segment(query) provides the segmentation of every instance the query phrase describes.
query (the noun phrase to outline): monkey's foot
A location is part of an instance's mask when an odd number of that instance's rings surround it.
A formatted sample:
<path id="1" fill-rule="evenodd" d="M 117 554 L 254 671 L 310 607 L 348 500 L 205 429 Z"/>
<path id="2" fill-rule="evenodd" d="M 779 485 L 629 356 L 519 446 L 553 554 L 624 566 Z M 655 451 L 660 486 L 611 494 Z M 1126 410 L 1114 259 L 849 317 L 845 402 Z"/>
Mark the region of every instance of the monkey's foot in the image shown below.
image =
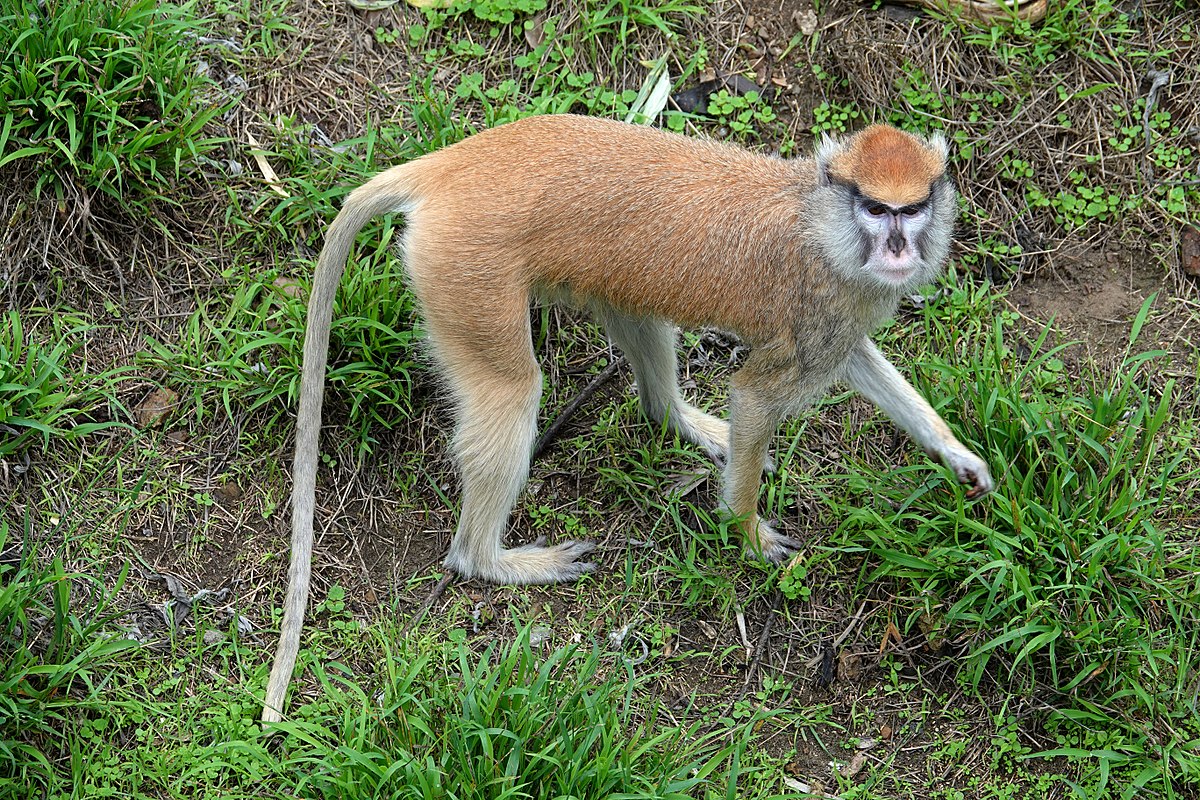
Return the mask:
<path id="1" fill-rule="evenodd" d="M 680 410 L 676 427 L 680 436 L 698 446 L 720 467 L 724 468 L 727 462 L 730 437 L 730 426 L 728 421 L 706 413 L 690 405 L 684 405 Z M 768 455 L 763 466 L 764 471 L 773 475 L 777 469 L 774 460 Z"/>
<path id="2" fill-rule="evenodd" d="M 798 540 L 775 531 L 770 524 L 757 519 L 754 533 L 745 535 L 744 552 L 755 557 L 774 563 L 783 561 L 802 547 L 803 543 Z"/>
<path id="3" fill-rule="evenodd" d="M 445 566 L 464 577 L 477 577 L 497 584 L 511 585 L 544 584 L 573 581 L 596 568 L 596 563 L 576 560 L 595 549 L 596 545 L 590 542 L 572 540 L 548 547 L 543 545 L 540 537 L 537 543 L 500 551 L 498 557 L 485 563 L 475 563 L 452 551 L 445 561 Z"/>

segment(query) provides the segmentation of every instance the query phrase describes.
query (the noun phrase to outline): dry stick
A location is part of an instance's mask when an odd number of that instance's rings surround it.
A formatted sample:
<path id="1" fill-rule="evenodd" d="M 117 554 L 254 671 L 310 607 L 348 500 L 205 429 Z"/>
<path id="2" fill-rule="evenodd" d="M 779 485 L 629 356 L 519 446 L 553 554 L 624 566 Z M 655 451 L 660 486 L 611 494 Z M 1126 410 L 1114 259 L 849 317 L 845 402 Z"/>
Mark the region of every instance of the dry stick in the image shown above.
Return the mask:
<path id="1" fill-rule="evenodd" d="M 616 374 L 623 362 L 624 358 L 618 357 L 613 359 L 603 371 L 596 375 L 588 385 L 566 405 L 560 413 L 537 440 L 534 446 L 530 457 L 531 461 L 536 460 L 552 441 L 562 427 L 574 414 L 602 385 Z"/>
<path id="2" fill-rule="evenodd" d="M 405 636 L 421 619 L 433 604 L 442 594 L 456 576 L 454 572 L 447 572 L 431 591 L 422 604 L 400 631 L 400 636 Z"/>
<path id="3" fill-rule="evenodd" d="M 782 593 L 776 588 L 773 598 L 771 608 L 756 645 L 753 658 L 747 668 L 747 672 L 742 688 L 736 697 L 732 700 L 722 716 L 728 716 L 736 705 L 744 698 L 755 675 L 761 663 L 766 645 L 782 601 Z"/>

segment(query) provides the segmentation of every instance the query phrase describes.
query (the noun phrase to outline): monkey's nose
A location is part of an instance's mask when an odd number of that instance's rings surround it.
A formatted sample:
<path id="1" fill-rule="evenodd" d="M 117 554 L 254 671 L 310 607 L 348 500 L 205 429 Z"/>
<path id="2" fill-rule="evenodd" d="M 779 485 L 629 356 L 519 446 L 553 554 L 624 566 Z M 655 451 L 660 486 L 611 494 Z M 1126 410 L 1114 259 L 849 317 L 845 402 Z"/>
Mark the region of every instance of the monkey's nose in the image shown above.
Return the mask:
<path id="1" fill-rule="evenodd" d="M 897 230 L 892 230 L 887 240 L 887 245 L 892 254 L 897 256 L 901 254 L 906 245 L 906 241 L 903 235 Z"/>

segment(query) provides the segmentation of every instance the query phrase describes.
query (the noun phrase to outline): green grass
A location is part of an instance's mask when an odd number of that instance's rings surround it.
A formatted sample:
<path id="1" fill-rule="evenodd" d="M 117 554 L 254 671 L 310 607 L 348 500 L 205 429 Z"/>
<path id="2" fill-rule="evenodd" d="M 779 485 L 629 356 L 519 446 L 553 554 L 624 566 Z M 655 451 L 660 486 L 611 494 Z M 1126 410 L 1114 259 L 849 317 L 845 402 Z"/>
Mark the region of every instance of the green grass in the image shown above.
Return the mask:
<path id="1" fill-rule="evenodd" d="M 341 648 L 348 636 L 319 638 L 302 658 L 317 679 L 318 699 L 305 703 L 297 699 L 292 721 L 281 724 L 282 740 L 264 734 L 256 721 L 260 704 L 237 684 L 213 682 L 205 674 L 205 664 L 221 664 L 221 671 L 251 681 L 255 675 L 242 672 L 253 649 L 233 636 L 204 636 L 201 629 L 174 639 L 168 658 L 173 676 L 160 683 L 145 682 L 157 670 L 147 658 L 135 656 L 119 668 L 138 688 L 119 702 L 100 702 L 100 691 L 113 691 L 100 667 L 131 642 L 105 639 L 82 648 L 77 642 L 96 636 L 97 624 L 65 639 L 78 650 L 50 647 L 43 666 L 29 667 L 29 657 L 11 663 L 5 688 L 37 681 L 39 698 L 52 697 L 72 680 L 90 691 L 85 701 L 61 699 L 4 720 L 5 775 L 21 782 L 7 785 L 5 797 L 44 797 L 72 791 L 88 796 L 237 797 L 585 798 L 682 798 L 730 796 L 739 779 L 754 773 L 738 766 L 749 740 L 724 729 L 704 734 L 698 724 L 681 727 L 668 721 L 644 693 L 652 674 L 637 674 L 616 655 L 592 647 L 531 645 L 528 626 L 515 640 L 471 651 L 462 632 L 406 638 L 381 628 L 347 633 L 368 638 L 381 657 L 364 671 L 340 661 L 321 642 Z M 79 622 L 68 613 L 61 564 L 42 575 L 22 571 L 16 583 L 24 593 L 0 595 L 4 616 L 25 623 L 39 607 L 34 598 L 46 582 L 56 587 L 56 634 L 70 634 Z M 203 703 L 177 695 L 182 686 L 191 686 Z"/>
<path id="2" fill-rule="evenodd" d="M 58 759 L 73 722 L 94 710 L 107 713 L 108 703 L 102 696 L 109 679 L 102 668 L 136 645 L 108 631 L 114 614 L 109 606 L 127 577 L 123 572 L 113 585 L 95 577 L 67 572 L 60 557 L 42 564 L 31 542 L 31 532 L 27 525 L 22 539 L 15 538 L 7 522 L 0 519 L 0 796 L 46 797 L 63 787 Z M 86 588 L 86 617 L 73 609 L 72 598 L 80 595 L 76 582 Z"/>
<path id="3" fill-rule="evenodd" d="M 883 584 L 898 595 L 894 606 L 901 629 L 936 646 L 955 641 L 965 656 L 958 679 L 974 691 L 987 684 L 1042 697 L 1049 707 L 1047 725 L 1074 745 L 1055 752 L 1095 760 L 1101 789 L 1114 766 L 1128 766 L 1138 782 L 1168 792 L 1174 778 L 1200 768 L 1191 744 L 1200 733 L 1193 679 L 1200 662 L 1200 562 L 1186 540 L 1175 539 L 1167 513 L 1188 476 L 1181 469 L 1194 442 L 1173 440 L 1168 422 L 1177 398 L 1173 380 L 1151 381 L 1160 352 L 1133 353 L 1153 297 L 1134 320 L 1127 356 L 1114 375 L 1084 373 L 1079 384 L 1068 383 L 1061 358 L 1068 345 L 1051 346 L 1049 327 L 1027 340 L 1005 326 L 1016 317 L 1002 311 L 985 330 L 963 317 L 932 311 L 921 314 L 930 351 L 960 351 L 953 359 L 927 355 L 915 376 L 926 397 L 943 398 L 940 411 L 989 458 L 998 480 L 995 494 L 982 503 L 968 505 L 950 473 L 921 464 L 897 467 L 882 475 L 869 466 L 844 476 L 860 505 L 834 505 L 833 514 L 843 519 L 832 542 L 832 553 L 857 561 L 857 596 Z M 957 293 L 957 301 L 976 315 L 987 301 Z M 1017 357 L 1018 342 L 1032 355 Z"/>
<path id="4" fill-rule="evenodd" d="M 205 134 L 205 126 L 222 112 L 227 101 L 219 96 L 210 80 L 197 74 L 196 41 L 207 29 L 195 16 L 194 3 L 181 6 L 145 0 L 51 0 L 43 4 L 29 0 L 6 0 L 0 14 L 0 97 L 5 98 L 0 123 L 0 167 L 24 164 L 35 172 L 34 193 L 49 191 L 62 203 L 68 186 L 103 192 L 126 204 L 135 204 L 140 195 L 160 196 L 182 168 L 213 148 L 217 142 Z"/>
<path id="5" fill-rule="evenodd" d="M 258 413 L 262 430 L 271 431 L 295 404 L 298 394 L 310 269 L 291 277 L 273 270 L 229 275 L 239 285 L 235 295 L 203 306 L 187 321 L 178 347 L 152 341 L 146 362 L 164 370 L 170 384 L 191 389 L 188 406 L 200 421 L 218 410 L 231 418 L 240 413 Z M 413 299 L 405 286 L 402 267 L 392 247 L 397 228 L 389 223 L 369 225 L 363 240 L 371 242 L 354 254 L 335 301 L 327 384 L 336 398 L 347 398 L 351 426 L 358 432 L 359 450 L 369 450 L 375 434 L 412 410 L 419 335 L 414 329 Z"/>
<path id="6" fill-rule="evenodd" d="M 78 368 L 87 365 L 78 356 L 88 337 L 96 335 L 97 329 L 80 318 L 63 311 L 33 330 L 28 330 L 20 312 L 13 310 L 3 316 L 0 326 L 0 458 L 11 456 L 38 444 L 45 449 L 53 439 L 75 440 L 122 424 L 108 417 L 119 408 L 114 388 L 122 379 L 124 370 L 113 370 L 102 376 L 89 376 Z M 43 328 L 50 328 L 50 341 L 43 341 Z M 35 314 L 26 314 L 27 319 L 35 319 Z"/>

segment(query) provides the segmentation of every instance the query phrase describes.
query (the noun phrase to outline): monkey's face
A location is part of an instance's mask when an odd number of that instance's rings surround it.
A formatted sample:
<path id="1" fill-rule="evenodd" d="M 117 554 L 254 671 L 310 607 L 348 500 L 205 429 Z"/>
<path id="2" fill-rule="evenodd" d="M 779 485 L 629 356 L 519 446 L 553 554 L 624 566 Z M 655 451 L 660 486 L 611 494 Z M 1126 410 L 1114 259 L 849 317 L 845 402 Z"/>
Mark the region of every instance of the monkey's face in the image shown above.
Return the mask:
<path id="1" fill-rule="evenodd" d="M 815 227 L 827 263 L 845 278 L 874 289 L 897 293 L 911 289 L 935 279 L 948 254 L 956 203 L 956 193 L 947 179 L 938 178 L 922 199 L 902 205 L 880 201 L 864 193 L 856 186 L 832 182 L 818 190 L 814 211 L 821 222 Z"/>
<path id="2" fill-rule="evenodd" d="M 875 290 L 897 293 L 933 280 L 948 255 L 957 196 L 946 174 L 947 147 L 943 138 L 935 136 L 927 140 L 884 126 L 874 126 L 844 141 L 826 138 L 816 150 L 817 185 L 809 210 L 816 218 L 815 232 L 827 264 L 848 279 Z"/>
<path id="3" fill-rule="evenodd" d="M 862 276 L 887 288 L 904 289 L 932 279 L 944 259 L 950 224 L 947 213 L 953 209 L 953 193 L 942 179 L 932 185 L 928 195 L 923 200 L 897 206 L 864 195 L 856 188 L 852 188 L 853 217 L 861 239 Z"/>

